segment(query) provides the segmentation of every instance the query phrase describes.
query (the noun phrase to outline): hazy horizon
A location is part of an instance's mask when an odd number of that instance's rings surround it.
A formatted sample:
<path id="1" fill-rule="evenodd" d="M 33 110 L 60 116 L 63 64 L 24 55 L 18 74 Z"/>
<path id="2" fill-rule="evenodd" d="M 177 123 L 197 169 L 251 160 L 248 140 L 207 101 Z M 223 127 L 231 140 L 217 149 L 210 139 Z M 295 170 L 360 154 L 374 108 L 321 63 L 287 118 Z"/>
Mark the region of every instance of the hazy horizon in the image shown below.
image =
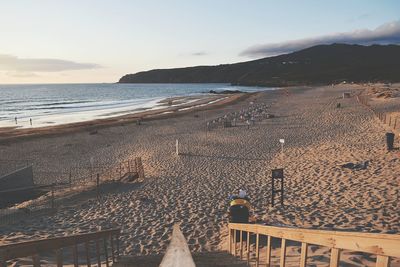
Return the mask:
<path id="1" fill-rule="evenodd" d="M 296 2 L 284 1 L 254 1 L 251 5 L 244 1 L 217 1 L 188 2 L 179 0 L 167 2 L 155 1 L 87 1 L 78 3 L 67 1 L 41 1 L 40 5 L 31 0 L 23 1 L 3 1 L 0 5 L 0 28 L 2 32 L 2 41 L 0 45 L 0 84 L 107 83 L 115 83 L 122 75 L 153 69 L 182 67 L 200 65 L 213 65 L 235 63 L 290 52 L 314 45 L 335 43 L 362 44 L 400 44 L 400 17 L 396 11 L 400 9 L 400 3 L 396 1 L 367 2 L 363 1 L 331 1 L 327 2 L 311 1 Z"/>

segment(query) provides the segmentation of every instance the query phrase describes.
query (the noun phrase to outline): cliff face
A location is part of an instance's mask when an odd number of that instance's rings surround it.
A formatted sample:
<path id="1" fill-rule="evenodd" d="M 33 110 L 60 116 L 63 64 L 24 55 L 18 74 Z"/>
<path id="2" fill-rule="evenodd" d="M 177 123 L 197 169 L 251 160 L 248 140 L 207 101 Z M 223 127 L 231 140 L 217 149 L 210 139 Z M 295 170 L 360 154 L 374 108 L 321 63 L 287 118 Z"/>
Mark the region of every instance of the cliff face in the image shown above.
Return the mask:
<path id="1" fill-rule="evenodd" d="M 343 81 L 354 82 L 374 82 L 378 81 L 391 82 L 400 82 L 400 45 L 375 45 L 369 46 L 338 44 L 316 46 L 288 54 L 239 63 L 214 66 L 203 66 L 169 69 L 158 69 L 126 75 L 120 79 L 118 83 L 227 83 L 249 85 L 283 86 L 294 85 L 329 84 Z"/>

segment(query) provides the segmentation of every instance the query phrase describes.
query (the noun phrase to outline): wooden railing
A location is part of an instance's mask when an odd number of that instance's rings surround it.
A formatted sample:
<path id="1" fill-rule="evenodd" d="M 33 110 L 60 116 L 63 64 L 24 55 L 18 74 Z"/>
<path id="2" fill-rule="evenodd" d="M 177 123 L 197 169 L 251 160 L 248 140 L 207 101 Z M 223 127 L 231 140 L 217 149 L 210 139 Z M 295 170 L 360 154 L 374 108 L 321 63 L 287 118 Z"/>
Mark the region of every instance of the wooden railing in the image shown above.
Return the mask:
<path id="1" fill-rule="evenodd" d="M 179 225 L 175 223 L 170 243 L 159 267 L 195 267 L 195 265 L 186 240 L 180 229 Z"/>
<path id="2" fill-rule="evenodd" d="M 103 262 L 108 267 L 110 262 L 116 262 L 119 256 L 119 239 L 120 229 L 113 229 L 98 232 L 61 237 L 42 239 L 4 245 L 0 245 L 0 267 L 6 267 L 8 261 L 24 257 L 32 257 L 32 265 L 36 267 L 40 266 L 40 254 L 49 254 L 49 252 L 54 252 L 55 262 L 58 267 L 63 266 L 63 252 L 67 252 L 68 249 L 72 253 L 72 261 L 74 266 L 79 266 L 78 255 L 78 249 L 80 245 L 85 247 L 86 265 L 91 267 L 91 255 L 90 246 L 94 244 L 96 253 L 96 264 L 100 267 Z M 100 260 L 102 255 L 104 260 Z"/>
<path id="3" fill-rule="evenodd" d="M 309 244 L 324 246 L 331 249 L 330 263 L 330 267 L 337 267 L 339 264 L 341 250 L 349 250 L 377 255 L 376 266 L 381 267 L 385 267 L 390 266 L 390 257 L 400 258 L 400 235 L 350 232 L 335 231 L 315 230 L 267 226 L 254 224 L 243 224 L 229 223 L 229 252 L 237 257 L 237 243 L 239 243 L 239 252 L 240 258 L 243 258 L 244 247 L 243 242 L 245 238 L 247 258 L 249 262 L 250 256 L 250 235 L 255 235 L 255 260 L 256 266 L 260 266 L 260 245 L 259 247 L 260 236 L 263 235 L 267 237 L 266 252 L 266 259 L 264 265 L 271 266 L 271 242 L 272 238 L 281 238 L 280 263 L 281 267 L 285 266 L 286 248 L 286 240 L 296 241 L 301 243 L 301 252 L 299 266 L 305 267 L 307 262 L 307 252 Z M 239 240 L 236 239 L 238 234 Z"/>

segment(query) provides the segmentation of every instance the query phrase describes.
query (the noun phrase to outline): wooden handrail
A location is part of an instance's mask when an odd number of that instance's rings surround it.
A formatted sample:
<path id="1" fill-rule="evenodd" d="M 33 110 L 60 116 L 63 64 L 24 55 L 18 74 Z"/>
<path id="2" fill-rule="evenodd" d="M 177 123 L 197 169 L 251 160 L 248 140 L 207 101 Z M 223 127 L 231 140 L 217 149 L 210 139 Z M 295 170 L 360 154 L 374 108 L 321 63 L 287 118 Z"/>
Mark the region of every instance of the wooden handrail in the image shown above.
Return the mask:
<path id="1" fill-rule="evenodd" d="M 6 266 L 6 261 L 22 257 L 26 257 L 30 256 L 35 257 L 41 253 L 52 251 L 55 251 L 55 255 L 60 253 L 60 249 L 70 247 L 75 250 L 78 244 L 84 244 L 87 249 L 89 242 L 94 242 L 98 243 L 99 240 L 104 240 L 105 245 L 108 239 L 112 242 L 115 236 L 117 243 L 117 257 L 119 253 L 119 245 L 118 240 L 120 232 L 120 229 L 109 229 L 111 230 L 98 231 L 98 232 L 74 235 L 62 237 L 48 238 L 9 244 L 4 245 L 0 245 L 0 267 Z M 113 247 L 111 252 L 113 257 L 115 252 Z M 105 247 L 105 255 L 107 254 L 107 250 Z M 108 257 L 106 256 L 106 260 L 108 263 Z"/>
<path id="2" fill-rule="evenodd" d="M 186 240 L 180 229 L 179 224 L 174 224 L 173 231 L 170 243 L 159 267 L 195 267 L 195 265 Z"/>
<path id="3" fill-rule="evenodd" d="M 302 243 L 301 256 L 301 261 L 300 266 L 306 266 L 307 250 L 308 243 L 327 247 L 331 249 L 331 266 L 338 266 L 340 254 L 340 250 L 344 249 L 349 250 L 373 254 L 377 255 L 377 266 L 388 266 L 384 263 L 389 263 L 389 257 L 400 258 L 400 235 L 385 234 L 336 231 L 317 230 L 296 228 L 268 226 L 255 224 L 244 224 L 230 223 L 228 227 L 229 229 L 229 250 L 232 254 L 232 239 L 236 239 L 236 231 L 252 233 L 258 236 L 263 235 L 268 236 L 268 244 L 267 251 L 270 250 L 270 237 L 278 238 L 282 239 L 282 246 L 285 246 L 287 240 L 297 241 Z M 282 248 L 281 258 L 285 256 L 285 247 Z M 236 255 L 236 245 L 234 242 L 233 249 L 233 254 Z M 258 244 L 256 244 L 256 255 L 258 255 Z M 284 264 L 284 259 L 281 259 L 281 264 Z M 267 260 L 270 261 L 269 257 Z"/>

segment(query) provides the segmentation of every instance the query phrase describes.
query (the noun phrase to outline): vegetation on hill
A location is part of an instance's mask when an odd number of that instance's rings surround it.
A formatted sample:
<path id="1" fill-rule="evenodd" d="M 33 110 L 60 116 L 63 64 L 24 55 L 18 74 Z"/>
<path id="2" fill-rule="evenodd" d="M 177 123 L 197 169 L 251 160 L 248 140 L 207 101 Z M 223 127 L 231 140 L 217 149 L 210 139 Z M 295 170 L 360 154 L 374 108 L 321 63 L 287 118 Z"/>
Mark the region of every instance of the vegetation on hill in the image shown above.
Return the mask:
<path id="1" fill-rule="evenodd" d="M 374 45 L 370 46 L 338 44 L 320 45 L 287 54 L 239 63 L 213 66 L 202 66 L 168 69 L 158 69 L 124 75 L 118 83 L 228 83 L 246 85 L 280 86 L 326 84 L 336 83 L 344 81 L 351 82 L 400 82 L 400 45 Z"/>

